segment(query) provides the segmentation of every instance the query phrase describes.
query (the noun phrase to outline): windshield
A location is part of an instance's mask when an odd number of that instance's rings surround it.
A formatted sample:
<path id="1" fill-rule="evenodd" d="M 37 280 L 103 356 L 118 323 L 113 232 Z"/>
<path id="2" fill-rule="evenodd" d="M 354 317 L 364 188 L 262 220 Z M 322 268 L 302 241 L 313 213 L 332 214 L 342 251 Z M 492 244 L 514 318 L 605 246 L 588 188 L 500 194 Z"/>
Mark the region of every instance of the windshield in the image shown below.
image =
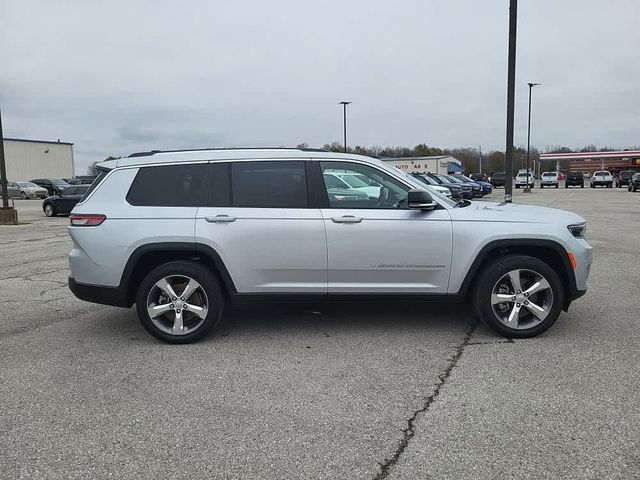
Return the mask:
<path id="1" fill-rule="evenodd" d="M 449 179 L 451 184 L 451 182 L 456 183 L 464 183 L 462 180 L 458 179 L 453 176 L 449 175 L 442 175 L 445 179 Z"/>
<path id="2" fill-rule="evenodd" d="M 552 177 L 556 176 L 556 173 L 552 172 L 545 172 L 541 175 L 544 177 Z"/>
<path id="3" fill-rule="evenodd" d="M 40 188 L 39 186 L 31 182 L 17 182 L 17 183 L 20 187 L 27 188 Z"/>
<path id="4" fill-rule="evenodd" d="M 68 185 L 68 183 L 60 179 L 52 179 L 51 182 L 52 184 L 57 185 L 64 185 L 62 186 Z"/>
<path id="5" fill-rule="evenodd" d="M 609 172 L 607 171 L 597 171 L 599 172 L 595 172 L 595 176 L 604 176 L 609 175 Z"/>

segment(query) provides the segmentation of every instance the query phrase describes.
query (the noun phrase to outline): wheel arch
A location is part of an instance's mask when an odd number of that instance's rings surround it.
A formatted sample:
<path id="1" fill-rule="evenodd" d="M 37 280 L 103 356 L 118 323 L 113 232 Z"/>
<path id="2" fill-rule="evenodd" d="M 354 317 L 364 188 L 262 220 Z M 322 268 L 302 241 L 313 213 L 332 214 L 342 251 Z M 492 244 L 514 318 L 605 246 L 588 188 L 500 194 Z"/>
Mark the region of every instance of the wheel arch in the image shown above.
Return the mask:
<path id="1" fill-rule="evenodd" d="M 219 254 L 212 248 L 206 245 L 187 242 L 162 242 L 142 245 L 131 254 L 123 271 L 119 287 L 124 292 L 127 306 L 131 306 L 135 302 L 136 292 L 143 279 L 150 270 L 167 262 L 177 260 L 190 260 L 204 265 L 213 273 L 219 282 L 223 293 L 227 297 L 237 293 L 234 284 Z"/>
<path id="2" fill-rule="evenodd" d="M 465 296 L 469 294 L 475 285 L 477 275 L 485 265 L 504 255 L 515 254 L 524 255 L 540 259 L 554 269 L 560 278 L 565 292 L 565 303 L 562 309 L 567 310 L 572 299 L 577 291 L 576 283 L 567 250 L 557 241 L 542 239 L 504 239 L 493 241 L 482 247 L 465 276 L 458 293 Z"/>

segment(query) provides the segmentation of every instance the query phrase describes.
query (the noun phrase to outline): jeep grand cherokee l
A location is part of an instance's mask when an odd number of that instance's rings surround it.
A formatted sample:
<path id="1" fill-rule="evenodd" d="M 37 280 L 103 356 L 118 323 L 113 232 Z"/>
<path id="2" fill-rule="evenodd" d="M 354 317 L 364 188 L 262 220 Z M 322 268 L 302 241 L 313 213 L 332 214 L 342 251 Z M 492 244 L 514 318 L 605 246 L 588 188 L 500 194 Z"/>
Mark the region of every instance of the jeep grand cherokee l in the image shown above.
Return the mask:
<path id="1" fill-rule="evenodd" d="M 141 324 L 154 336 L 169 343 L 188 343 L 203 337 L 219 323 L 225 303 L 240 300 L 362 298 L 371 300 L 395 297 L 432 300 L 471 300 L 478 315 L 494 330 L 507 337 L 531 337 L 548 329 L 573 300 L 585 293 L 593 252 L 585 237 L 585 220 L 570 212 L 541 207 L 489 202 L 452 201 L 434 191 L 427 192 L 418 181 L 379 160 L 363 156 L 302 149 L 264 149 L 210 150 L 144 153 L 99 164 L 100 175 L 73 210 L 69 228 L 71 239 L 69 287 L 79 299 L 127 308 L 135 304 Z M 327 187 L 323 173 L 338 171 L 363 176 L 380 186 L 378 197 L 333 194 Z"/>

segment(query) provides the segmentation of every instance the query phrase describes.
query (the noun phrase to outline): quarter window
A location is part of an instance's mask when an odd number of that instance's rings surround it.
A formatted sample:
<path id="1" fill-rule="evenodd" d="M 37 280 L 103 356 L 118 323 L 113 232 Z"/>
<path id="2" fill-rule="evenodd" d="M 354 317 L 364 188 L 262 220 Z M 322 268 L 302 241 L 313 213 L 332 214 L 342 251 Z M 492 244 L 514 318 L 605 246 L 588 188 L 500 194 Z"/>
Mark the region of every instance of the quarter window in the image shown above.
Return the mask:
<path id="1" fill-rule="evenodd" d="M 232 194 L 232 203 L 233 207 L 264 208 L 307 208 L 309 204 L 308 200 L 305 161 L 250 161 L 248 162 L 233 162 L 231 176 Z"/>
<path id="2" fill-rule="evenodd" d="M 140 206 L 198 206 L 205 205 L 207 200 L 207 164 L 186 164 L 184 165 L 176 165 L 145 167 L 140 168 L 131 186 L 126 199 L 131 205 Z"/>

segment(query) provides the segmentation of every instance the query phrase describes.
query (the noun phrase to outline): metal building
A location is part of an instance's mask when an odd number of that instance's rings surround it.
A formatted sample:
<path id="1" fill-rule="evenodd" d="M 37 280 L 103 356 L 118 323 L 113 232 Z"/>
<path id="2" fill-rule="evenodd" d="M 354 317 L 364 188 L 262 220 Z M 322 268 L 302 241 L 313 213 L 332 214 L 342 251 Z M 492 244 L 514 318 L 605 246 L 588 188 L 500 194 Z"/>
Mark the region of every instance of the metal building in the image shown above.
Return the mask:
<path id="1" fill-rule="evenodd" d="M 8 138 L 4 138 L 4 143 L 7 177 L 9 181 L 25 181 L 37 178 L 72 178 L 74 174 L 74 166 L 73 143 L 54 141 L 46 141 Z"/>

